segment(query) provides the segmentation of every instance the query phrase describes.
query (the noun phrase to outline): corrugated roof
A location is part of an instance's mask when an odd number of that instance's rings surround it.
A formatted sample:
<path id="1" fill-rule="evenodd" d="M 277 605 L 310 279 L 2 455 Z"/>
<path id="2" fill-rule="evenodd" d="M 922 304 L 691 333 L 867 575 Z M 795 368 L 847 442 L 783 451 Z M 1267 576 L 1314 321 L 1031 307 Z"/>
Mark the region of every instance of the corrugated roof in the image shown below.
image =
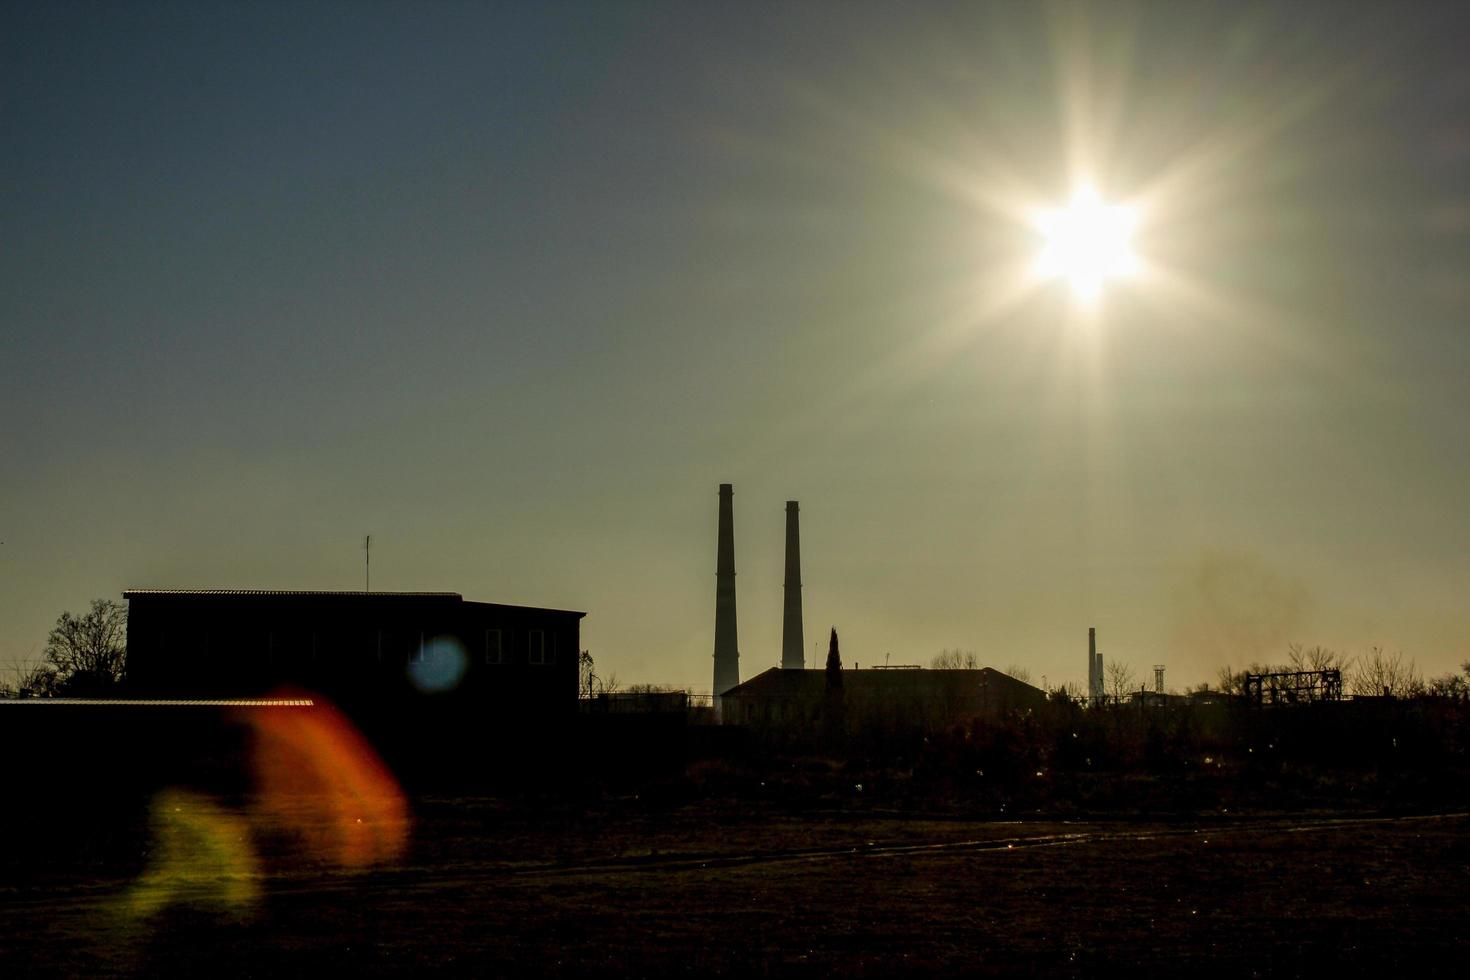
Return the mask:
<path id="1" fill-rule="evenodd" d="M 438 600 L 464 602 L 462 594 L 454 592 L 350 591 L 302 590 L 203 589 L 129 589 L 121 593 L 125 599 L 171 598 L 227 598 L 298 599 L 315 598 L 338 599 L 397 599 Z M 587 614 L 581 611 L 490 602 L 472 602 L 465 604 L 526 612 L 563 614 L 582 617 Z"/>
<path id="2" fill-rule="evenodd" d="M 978 669 L 923 669 L 913 670 L 843 669 L 842 684 L 849 692 L 888 694 L 944 690 L 981 689 L 981 684 L 1014 693 L 1044 697 L 1043 691 L 993 668 L 986 667 Z M 727 697 L 753 696 L 809 697 L 821 695 L 826 689 L 826 671 L 822 669 L 795 669 L 771 668 L 723 694 Z"/>
<path id="3" fill-rule="evenodd" d="M 102 706 L 196 707 L 314 707 L 314 701 L 310 699 L 131 699 L 54 698 L 16 698 L 0 699 L 0 705 Z"/>
<path id="4" fill-rule="evenodd" d="M 588 614 L 584 611 L 564 609 L 551 607 L 543 607 L 467 600 L 465 605 L 495 608 L 525 612 L 558 614 L 584 617 Z"/>
<path id="5" fill-rule="evenodd" d="M 125 598 L 146 597 L 183 597 L 238 596 L 271 597 L 367 597 L 375 598 L 396 597 L 429 598 L 449 598 L 462 600 L 462 595 L 454 592 L 338 591 L 316 590 L 263 590 L 241 589 L 130 589 L 122 593 Z"/>

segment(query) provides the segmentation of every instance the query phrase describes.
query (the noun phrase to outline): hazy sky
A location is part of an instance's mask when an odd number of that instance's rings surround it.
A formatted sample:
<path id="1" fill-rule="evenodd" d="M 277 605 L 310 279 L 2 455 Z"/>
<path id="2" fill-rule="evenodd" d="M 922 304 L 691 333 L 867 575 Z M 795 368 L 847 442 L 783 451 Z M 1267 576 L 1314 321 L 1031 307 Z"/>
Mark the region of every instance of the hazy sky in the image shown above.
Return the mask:
<path id="1" fill-rule="evenodd" d="M 1295 642 L 1400 650 L 1434 674 L 1470 658 L 1470 332 L 1470 18 L 1456 6 L 1333 3 L 1313 4 L 896 5 L 632 4 L 9 4 L 0 21 L 0 660 L 37 658 L 57 614 L 130 587 L 360 588 L 363 534 L 373 534 L 373 586 L 587 610 L 583 644 L 620 680 L 710 687 L 718 483 L 734 483 L 742 677 L 779 662 L 784 500 L 801 500 L 807 641 L 839 627 L 847 663 L 924 662 L 947 646 L 1058 681 L 1083 681 L 1087 626 L 1105 654 L 1183 686 Z M 1139 202 L 1142 274 L 1109 286 L 1090 312 L 1062 284 L 1023 281 L 1039 241 L 1029 217 L 1086 179 L 1107 199 Z"/>

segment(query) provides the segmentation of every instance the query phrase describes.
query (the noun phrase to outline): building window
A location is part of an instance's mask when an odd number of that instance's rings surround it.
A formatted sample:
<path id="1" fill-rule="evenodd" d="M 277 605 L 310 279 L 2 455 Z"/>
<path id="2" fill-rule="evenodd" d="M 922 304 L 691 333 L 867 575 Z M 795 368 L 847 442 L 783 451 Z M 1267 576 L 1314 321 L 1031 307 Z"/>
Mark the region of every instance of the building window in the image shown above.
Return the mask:
<path id="1" fill-rule="evenodd" d="M 490 664 L 504 664 L 504 653 L 502 643 L 502 631 L 497 629 L 485 631 L 485 663 Z"/>
<path id="2" fill-rule="evenodd" d="M 528 660 L 531 665 L 543 665 L 547 662 L 544 635 L 544 630 L 529 630 L 528 635 Z"/>

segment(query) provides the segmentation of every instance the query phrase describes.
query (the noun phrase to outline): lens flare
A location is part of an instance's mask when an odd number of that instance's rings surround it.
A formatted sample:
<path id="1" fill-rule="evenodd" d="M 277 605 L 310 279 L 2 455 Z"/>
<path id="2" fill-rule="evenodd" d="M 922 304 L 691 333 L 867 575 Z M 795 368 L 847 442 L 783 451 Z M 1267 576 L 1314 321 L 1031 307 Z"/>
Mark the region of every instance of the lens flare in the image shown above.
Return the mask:
<path id="1" fill-rule="evenodd" d="M 318 697 L 313 708 L 258 709 L 243 716 L 254 732 L 254 769 L 260 794 L 257 818 L 302 840 L 310 857 L 349 870 L 394 861 L 406 847 L 409 824 L 408 806 L 398 783 L 370 745 L 346 717 Z"/>
<path id="2" fill-rule="evenodd" d="M 1068 279 L 1079 297 L 1089 300 L 1096 298 L 1104 280 L 1131 273 L 1137 264 L 1130 242 L 1137 220 L 1133 210 L 1123 206 L 1104 204 L 1094 190 L 1084 187 L 1075 196 L 1070 206 L 1065 210 L 1044 212 L 1036 220 L 1036 226 L 1045 239 L 1045 245 L 1038 259 L 1036 272 L 1044 278 L 1063 277 Z"/>
<path id="3" fill-rule="evenodd" d="M 468 658 L 463 646 L 455 636 L 441 635 L 426 642 L 418 659 L 409 663 L 407 670 L 410 681 L 420 691 L 426 693 L 441 693 L 457 687 L 468 666 Z"/>
<path id="4" fill-rule="evenodd" d="M 153 837 L 149 865 L 126 894 L 125 910 L 135 917 L 148 917 L 173 904 L 213 905 L 237 912 L 249 912 L 260 898 L 259 869 L 247 818 L 229 811 L 207 797 L 174 788 L 156 795 L 151 806 Z"/>

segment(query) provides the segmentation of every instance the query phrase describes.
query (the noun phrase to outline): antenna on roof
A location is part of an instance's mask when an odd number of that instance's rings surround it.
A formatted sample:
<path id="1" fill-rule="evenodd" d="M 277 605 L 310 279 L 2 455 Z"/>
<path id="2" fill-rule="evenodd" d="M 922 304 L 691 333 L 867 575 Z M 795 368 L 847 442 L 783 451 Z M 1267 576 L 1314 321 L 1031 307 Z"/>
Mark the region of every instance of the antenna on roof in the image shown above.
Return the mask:
<path id="1" fill-rule="evenodd" d="M 370 558 L 371 536 L 367 535 L 365 538 L 364 551 L 365 549 L 365 591 L 370 593 Z"/>

